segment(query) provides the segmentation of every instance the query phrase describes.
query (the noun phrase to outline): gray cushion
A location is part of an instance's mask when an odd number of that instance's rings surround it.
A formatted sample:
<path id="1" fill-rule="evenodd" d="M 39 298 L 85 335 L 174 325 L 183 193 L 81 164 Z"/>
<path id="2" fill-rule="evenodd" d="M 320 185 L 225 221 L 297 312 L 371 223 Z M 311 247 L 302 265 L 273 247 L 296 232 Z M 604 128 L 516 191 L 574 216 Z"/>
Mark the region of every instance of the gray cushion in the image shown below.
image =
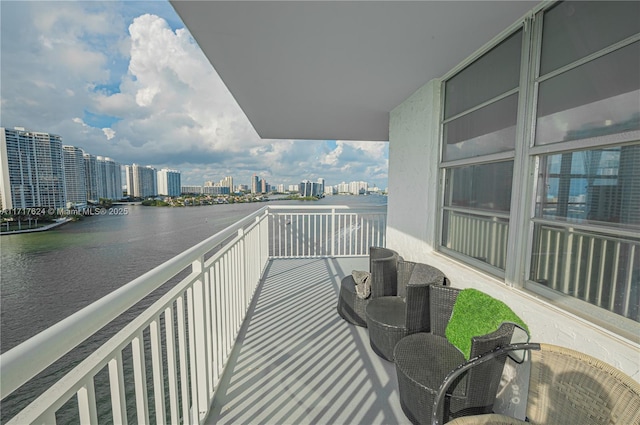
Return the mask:
<path id="1" fill-rule="evenodd" d="M 371 274 L 366 271 L 362 271 L 352 270 L 352 276 L 355 283 L 356 295 L 362 299 L 366 299 L 370 296 L 371 292 L 371 282 L 370 278 Z"/>

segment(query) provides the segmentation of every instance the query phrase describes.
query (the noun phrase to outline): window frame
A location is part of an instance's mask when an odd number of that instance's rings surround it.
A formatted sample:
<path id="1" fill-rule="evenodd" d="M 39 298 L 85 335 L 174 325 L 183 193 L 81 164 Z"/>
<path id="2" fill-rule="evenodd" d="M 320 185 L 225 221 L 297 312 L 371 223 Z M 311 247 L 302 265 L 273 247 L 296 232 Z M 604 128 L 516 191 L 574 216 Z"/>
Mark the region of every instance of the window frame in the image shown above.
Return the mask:
<path id="1" fill-rule="evenodd" d="M 539 84 L 545 81 L 639 41 L 640 32 L 540 76 L 543 20 L 546 12 L 561 2 L 555 1 L 538 5 L 525 16 L 506 29 L 471 56 L 443 76 L 440 82 L 439 157 L 439 207 L 436 226 L 436 250 L 478 269 L 502 279 L 506 286 L 514 287 L 544 298 L 561 309 L 575 314 L 587 323 L 595 324 L 636 343 L 640 342 L 640 337 L 637 333 L 638 322 L 575 297 L 542 286 L 530 280 L 532 268 L 536 225 L 545 224 L 556 227 L 577 229 L 595 233 L 604 233 L 613 237 L 637 237 L 637 231 L 620 226 L 586 223 L 565 223 L 561 221 L 536 217 L 536 197 L 541 158 L 546 155 L 617 146 L 634 145 L 640 142 L 640 131 L 636 131 L 540 145 L 535 145 Z M 468 165 L 496 162 L 512 159 L 514 170 L 512 184 L 511 206 L 508 214 L 491 213 L 491 216 L 506 216 L 509 224 L 505 271 L 484 262 L 444 247 L 445 215 L 450 211 L 487 216 L 486 212 L 446 206 L 445 191 L 446 173 L 449 168 Z M 469 109 L 445 119 L 446 82 L 519 30 L 523 30 L 519 86 Z M 518 92 L 518 106 L 514 149 L 510 151 L 448 161 L 444 160 L 445 150 L 444 125 L 449 122 L 509 96 Z"/>

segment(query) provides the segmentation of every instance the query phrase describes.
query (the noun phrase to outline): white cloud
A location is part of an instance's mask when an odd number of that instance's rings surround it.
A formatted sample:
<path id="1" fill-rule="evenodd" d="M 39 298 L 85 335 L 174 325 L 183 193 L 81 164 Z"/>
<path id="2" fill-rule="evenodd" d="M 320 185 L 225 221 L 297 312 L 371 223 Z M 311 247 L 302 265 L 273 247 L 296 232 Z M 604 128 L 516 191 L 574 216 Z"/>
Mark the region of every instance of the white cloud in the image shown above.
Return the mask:
<path id="1" fill-rule="evenodd" d="M 374 142 L 261 140 L 187 30 L 180 28 L 173 30 L 166 21 L 180 22 L 175 15 L 162 17 L 152 12 L 173 13 L 171 8 L 158 2 L 91 2 L 3 2 L 2 27 L 2 56 L 16 59 L 2 61 L 3 88 L 1 102 L 3 108 L 2 126 L 20 126 L 61 135 L 65 144 L 74 144 L 95 155 L 109 156 L 124 164 L 135 162 L 181 169 L 184 183 L 195 184 L 232 175 L 237 183 L 247 183 L 254 172 L 274 184 L 288 184 L 324 176 L 329 185 L 343 181 L 376 179 L 377 185 L 386 185 L 387 143 Z"/>
<path id="2" fill-rule="evenodd" d="M 108 141 L 114 138 L 116 134 L 116 132 L 110 128 L 103 128 L 102 130 L 104 133 Z"/>

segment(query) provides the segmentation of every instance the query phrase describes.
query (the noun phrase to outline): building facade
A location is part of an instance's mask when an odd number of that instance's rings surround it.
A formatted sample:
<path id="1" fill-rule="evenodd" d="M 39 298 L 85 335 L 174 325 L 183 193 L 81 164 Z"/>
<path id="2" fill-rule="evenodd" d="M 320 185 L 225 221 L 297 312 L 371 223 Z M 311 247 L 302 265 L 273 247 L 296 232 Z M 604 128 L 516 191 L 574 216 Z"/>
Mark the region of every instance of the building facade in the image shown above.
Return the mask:
<path id="1" fill-rule="evenodd" d="M 96 156 L 85 152 L 83 153 L 83 157 L 85 165 L 85 178 L 86 198 L 88 202 L 96 203 L 99 201 L 98 192 L 98 181 L 97 160 Z"/>
<path id="2" fill-rule="evenodd" d="M 122 172 L 121 165 L 108 157 L 97 156 L 96 159 L 97 191 L 98 199 L 103 198 L 113 200 L 117 200 L 123 198 L 122 183 Z"/>
<path id="3" fill-rule="evenodd" d="M 251 192 L 252 194 L 256 194 L 260 192 L 260 180 L 258 176 L 254 174 L 251 179 Z"/>
<path id="4" fill-rule="evenodd" d="M 158 171 L 157 175 L 158 193 L 159 195 L 172 196 L 170 197 L 180 196 L 181 192 L 181 174 L 178 170 L 167 169 L 165 168 Z"/>
<path id="5" fill-rule="evenodd" d="M 0 159 L 1 163 L 0 182 L 0 193 L 3 209 L 35 207 L 62 208 L 66 206 L 66 197 L 62 143 L 60 136 L 46 133 L 29 131 L 19 127 L 12 129 L 0 128 Z"/>
<path id="6" fill-rule="evenodd" d="M 156 169 L 150 166 L 142 166 L 135 164 L 125 166 L 125 173 L 128 192 L 129 196 L 140 198 L 152 197 L 157 195 L 157 177 Z"/>
<path id="7" fill-rule="evenodd" d="M 305 197 L 321 197 L 324 193 L 324 183 L 317 182 L 313 182 L 306 180 L 304 180 L 298 185 L 299 189 L 300 196 Z"/>
<path id="8" fill-rule="evenodd" d="M 63 152 L 66 193 L 68 206 L 86 206 L 87 203 L 86 172 L 84 153 L 81 149 L 74 146 L 63 145 Z"/>
<path id="9" fill-rule="evenodd" d="M 637 342 L 640 317 L 640 218 L 637 213 L 640 209 L 640 31 L 637 2 L 559 2 L 542 7 L 507 30 L 497 39 L 441 78 L 430 81 L 390 113 L 390 125 L 388 246 L 403 252 L 438 252 L 487 273 L 522 294 L 522 302 L 511 300 L 511 304 L 537 318 L 533 332 L 543 340 L 570 345 L 568 335 L 583 335 L 584 340 L 599 340 L 595 333 L 613 334 Z M 579 343 L 579 348 L 598 356 L 599 346 Z M 571 316 L 571 324 L 558 335 L 555 325 Z M 423 192 L 406 183 L 415 181 L 425 182 Z M 489 284 L 480 288 L 498 295 L 502 293 Z M 579 34 L 579 46 L 569 35 Z M 616 344 L 617 336 L 604 345 Z"/>

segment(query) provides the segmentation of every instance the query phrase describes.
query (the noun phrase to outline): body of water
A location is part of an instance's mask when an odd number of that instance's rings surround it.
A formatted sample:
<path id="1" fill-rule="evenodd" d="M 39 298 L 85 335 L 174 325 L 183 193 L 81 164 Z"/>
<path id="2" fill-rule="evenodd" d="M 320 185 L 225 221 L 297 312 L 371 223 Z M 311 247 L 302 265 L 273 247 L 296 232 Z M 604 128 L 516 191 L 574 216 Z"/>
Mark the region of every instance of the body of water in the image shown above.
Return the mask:
<path id="1" fill-rule="evenodd" d="M 243 203 L 181 208 L 128 206 L 126 214 L 87 217 L 78 222 L 70 223 L 49 231 L 0 236 L 0 302 L 0 350 L 6 351 L 214 234 L 220 231 L 267 204 L 263 203 Z M 43 388 L 51 384 L 63 372 L 73 366 L 129 320 L 123 316 L 115 326 L 70 353 L 69 358 L 54 365 L 44 372 L 33 387 Z M 274 206 L 287 204 L 306 205 L 339 205 L 362 206 L 386 204 L 386 196 L 332 196 L 312 203 L 296 201 L 273 201 Z M 2 420 L 12 417 L 10 413 L 33 397 L 34 389 L 27 389 L 17 392 L 2 404 Z M 153 301 L 149 299 L 130 314 L 136 314 Z"/>

